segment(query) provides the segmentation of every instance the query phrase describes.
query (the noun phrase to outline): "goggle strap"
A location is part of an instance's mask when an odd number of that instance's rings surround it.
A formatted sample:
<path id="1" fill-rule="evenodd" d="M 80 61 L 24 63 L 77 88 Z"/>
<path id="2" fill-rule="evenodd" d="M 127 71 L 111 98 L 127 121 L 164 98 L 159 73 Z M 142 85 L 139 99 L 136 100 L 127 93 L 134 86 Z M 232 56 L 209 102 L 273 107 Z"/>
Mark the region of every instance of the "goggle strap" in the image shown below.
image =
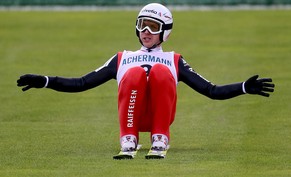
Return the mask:
<path id="1" fill-rule="evenodd" d="M 169 24 L 163 24 L 162 26 L 162 30 L 168 30 L 172 29 L 173 25 L 173 23 Z"/>

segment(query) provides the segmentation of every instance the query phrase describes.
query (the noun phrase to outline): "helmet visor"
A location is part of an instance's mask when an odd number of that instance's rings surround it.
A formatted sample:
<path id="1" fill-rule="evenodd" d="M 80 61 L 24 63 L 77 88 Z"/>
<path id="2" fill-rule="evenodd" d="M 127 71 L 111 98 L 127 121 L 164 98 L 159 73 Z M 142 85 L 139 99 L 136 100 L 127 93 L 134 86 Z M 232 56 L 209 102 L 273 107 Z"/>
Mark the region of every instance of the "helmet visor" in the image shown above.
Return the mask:
<path id="1" fill-rule="evenodd" d="M 162 32 L 162 26 L 163 24 L 159 21 L 151 18 L 143 17 L 141 19 L 140 17 L 137 21 L 136 29 L 140 32 L 142 32 L 146 30 L 147 30 L 152 34 L 158 34 Z"/>

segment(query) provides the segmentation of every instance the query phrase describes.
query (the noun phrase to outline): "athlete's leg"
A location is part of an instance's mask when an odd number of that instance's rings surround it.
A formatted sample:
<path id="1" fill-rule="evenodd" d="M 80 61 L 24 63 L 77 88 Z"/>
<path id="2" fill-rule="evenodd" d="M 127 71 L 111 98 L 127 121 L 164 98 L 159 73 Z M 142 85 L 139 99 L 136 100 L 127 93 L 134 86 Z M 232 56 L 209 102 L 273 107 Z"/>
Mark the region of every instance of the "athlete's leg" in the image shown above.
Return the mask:
<path id="1" fill-rule="evenodd" d="M 177 100 L 176 91 L 176 82 L 169 69 L 165 66 L 161 64 L 155 64 L 151 69 L 149 76 L 148 86 L 150 98 L 151 102 L 150 103 L 151 107 L 150 108 L 152 112 L 152 128 L 151 133 L 152 135 L 159 134 L 165 135 L 169 140 L 170 132 L 170 126 L 174 120 L 176 109 L 176 98 Z"/>
<path id="2" fill-rule="evenodd" d="M 128 70 L 123 77 L 119 85 L 118 92 L 118 108 L 120 128 L 120 135 L 121 141 L 129 139 L 128 137 L 124 139 L 124 136 L 133 135 L 138 142 L 139 120 L 142 116 L 144 110 L 145 104 L 145 97 L 147 84 L 147 80 L 146 73 L 144 69 L 140 67 L 135 67 Z"/>

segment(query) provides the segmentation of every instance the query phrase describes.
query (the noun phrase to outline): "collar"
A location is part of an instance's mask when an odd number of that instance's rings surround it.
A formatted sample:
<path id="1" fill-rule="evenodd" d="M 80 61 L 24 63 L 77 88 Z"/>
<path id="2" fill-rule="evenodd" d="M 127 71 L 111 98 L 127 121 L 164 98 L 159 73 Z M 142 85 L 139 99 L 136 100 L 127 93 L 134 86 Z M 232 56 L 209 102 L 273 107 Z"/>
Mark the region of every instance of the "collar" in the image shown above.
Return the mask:
<path id="1" fill-rule="evenodd" d="M 162 47 L 160 46 L 157 47 L 152 49 L 151 50 L 150 52 L 163 52 Z M 142 46 L 140 50 L 145 52 L 149 52 L 147 49 L 146 47 Z"/>

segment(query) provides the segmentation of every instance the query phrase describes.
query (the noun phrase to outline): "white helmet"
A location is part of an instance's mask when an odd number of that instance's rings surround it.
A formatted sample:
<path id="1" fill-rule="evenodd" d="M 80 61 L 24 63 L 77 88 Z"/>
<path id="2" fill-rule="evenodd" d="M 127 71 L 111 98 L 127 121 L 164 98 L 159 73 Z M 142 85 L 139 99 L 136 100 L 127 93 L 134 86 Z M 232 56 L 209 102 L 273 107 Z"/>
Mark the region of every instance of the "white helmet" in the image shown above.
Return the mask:
<path id="1" fill-rule="evenodd" d="M 173 25 L 173 20 L 172 15 L 169 9 L 162 5 L 157 3 L 150 3 L 142 8 L 138 15 L 136 23 L 136 34 L 138 37 L 139 39 L 139 32 L 144 30 L 147 28 L 139 29 L 138 24 L 139 20 L 144 18 L 151 19 L 157 22 L 161 23 L 160 30 L 155 33 L 160 33 L 160 39 L 161 43 L 167 40 L 171 32 Z M 149 28 L 146 29 L 150 30 Z"/>

